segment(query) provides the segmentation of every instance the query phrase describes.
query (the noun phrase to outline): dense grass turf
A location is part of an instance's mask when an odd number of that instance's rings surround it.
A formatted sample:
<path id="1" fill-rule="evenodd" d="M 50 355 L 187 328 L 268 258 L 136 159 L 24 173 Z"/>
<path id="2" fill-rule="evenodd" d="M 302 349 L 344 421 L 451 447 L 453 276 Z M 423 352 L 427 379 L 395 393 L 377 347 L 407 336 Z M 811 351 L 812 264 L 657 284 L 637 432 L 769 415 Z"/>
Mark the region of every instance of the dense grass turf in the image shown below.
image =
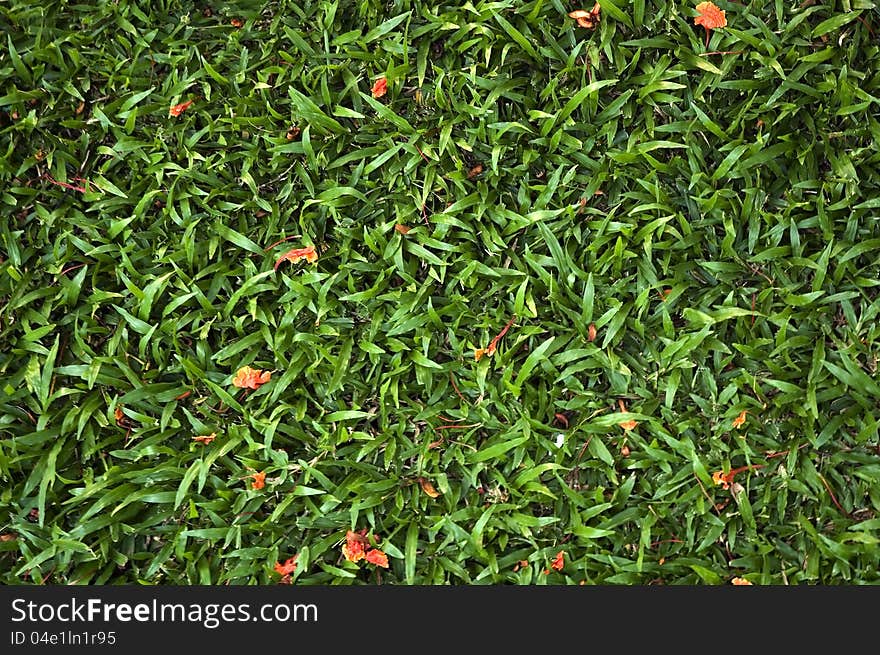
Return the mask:
<path id="1" fill-rule="evenodd" d="M 880 485 L 878 329 L 880 270 L 880 11 L 869 0 L 721 3 L 729 25 L 709 32 L 694 23 L 696 2 L 603 0 L 597 27 L 581 28 L 566 13 L 581 6 L 552 0 L 450 3 L 362 0 L 253 3 L 120 2 L 13 2 L 0 5 L 0 182 L 0 581 L 7 583 L 277 583 L 295 554 L 294 583 L 494 584 L 663 583 L 847 584 L 880 582 Z M 362 531 L 390 566 L 342 557 L 347 530 Z M 241 390 L 231 380 L 243 365 L 272 373 L 268 383 Z M 313 245 L 317 261 L 280 256 Z M 385 76 L 387 93 L 370 92 Z"/>

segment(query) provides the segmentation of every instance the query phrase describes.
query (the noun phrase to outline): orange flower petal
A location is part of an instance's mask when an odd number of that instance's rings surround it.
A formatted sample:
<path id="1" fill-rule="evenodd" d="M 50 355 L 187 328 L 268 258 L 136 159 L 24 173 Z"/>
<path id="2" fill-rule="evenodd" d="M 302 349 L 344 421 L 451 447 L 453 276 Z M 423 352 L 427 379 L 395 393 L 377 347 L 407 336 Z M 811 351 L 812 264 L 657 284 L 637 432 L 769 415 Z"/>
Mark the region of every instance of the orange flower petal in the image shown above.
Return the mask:
<path id="1" fill-rule="evenodd" d="M 289 558 L 283 563 L 279 561 L 274 566 L 274 570 L 282 576 L 292 574 L 296 568 L 298 558 L 298 554 L 290 558 Z"/>
<path id="2" fill-rule="evenodd" d="M 389 564 L 387 556 L 384 552 L 378 549 L 372 549 L 366 552 L 365 558 L 367 561 L 377 566 L 384 568 L 389 568 Z"/>
<path id="3" fill-rule="evenodd" d="M 562 570 L 564 566 L 564 551 L 559 551 L 556 555 L 552 563 L 551 564 L 551 568 L 558 571 Z"/>
<path id="4" fill-rule="evenodd" d="M 309 263 L 313 263 L 317 261 L 318 257 L 314 246 L 312 245 L 304 248 L 293 249 L 282 254 L 276 261 L 274 267 L 275 271 L 285 261 L 289 261 L 292 263 L 296 263 L 304 258 Z"/>
<path id="5" fill-rule="evenodd" d="M 194 103 L 190 100 L 170 107 L 169 112 L 170 116 L 178 116 L 182 113 L 189 107 Z"/>
<path id="6" fill-rule="evenodd" d="M 395 226 L 395 230 L 399 233 L 404 235 L 408 233 L 409 232 L 411 228 L 405 225 L 401 224 L 396 224 Z"/>
<path id="7" fill-rule="evenodd" d="M 713 481 L 715 485 L 721 485 L 725 490 L 729 488 L 729 476 L 724 474 L 723 471 L 716 471 L 712 476 Z"/>
<path id="8" fill-rule="evenodd" d="M 725 12 L 711 2 L 701 2 L 696 6 L 696 10 L 700 15 L 694 18 L 695 25 L 701 25 L 708 30 L 726 27 L 727 24 Z"/>
<path id="9" fill-rule="evenodd" d="M 232 381 L 233 385 L 240 388 L 258 389 L 261 385 L 270 381 L 271 377 L 271 372 L 252 368 L 248 366 L 244 366 L 237 371 Z"/>
<path id="10" fill-rule="evenodd" d="M 198 442 L 202 443 L 203 445 L 207 445 L 211 443 L 216 437 L 216 433 L 211 433 L 210 435 L 196 436 L 192 437 L 192 440 Z"/>
<path id="11" fill-rule="evenodd" d="M 595 323 L 591 323 L 588 328 L 588 341 L 591 342 L 595 341 L 597 334 L 597 329 Z"/>
<path id="12" fill-rule="evenodd" d="M 596 2 L 591 11 L 580 9 L 568 13 L 568 16 L 576 20 L 579 26 L 588 29 L 594 28 L 600 19 L 600 4 Z"/>
<path id="13" fill-rule="evenodd" d="M 350 561 L 355 562 L 365 558 L 368 542 L 365 536 L 365 530 L 360 533 L 349 530 L 346 534 L 346 542 L 342 547 L 342 552 L 345 558 Z"/>
<path id="14" fill-rule="evenodd" d="M 266 472 L 256 472 L 248 476 L 254 479 L 251 484 L 251 490 L 259 490 L 265 488 L 265 482 Z"/>
<path id="15" fill-rule="evenodd" d="M 371 89 L 371 93 L 373 98 L 379 98 L 385 95 L 387 91 L 387 80 L 384 76 L 375 81 Z"/>
<path id="16" fill-rule="evenodd" d="M 746 421 L 747 410 L 743 410 L 732 422 L 732 428 L 738 428 L 744 424 Z"/>
<path id="17" fill-rule="evenodd" d="M 504 336 L 513 324 L 516 318 L 515 314 L 507 323 L 501 331 L 496 335 L 485 349 L 475 349 L 475 360 L 478 361 L 484 355 L 489 356 L 493 355 L 501 338 Z"/>
<path id="18" fill-rule="evenodd" d="M 753 583 L 743 578 L 739 577 L 735 577 L 731 580 L 731 584 L 735 586 L 753 586 Z"/>
<path id="19" fill-rule="evenodd" d="M 634 429 L 638 424 L 636 421 L 631 419 L 632 420 L 623 421 L 619 423 L 620 427 L 627 431 Z"/>
<path id="20" fill-rule="evenodd" d="M 418 481 L 422 489 L 426 494 L 432 498 L 436 498 L 440 496 L 440 492 L 438 492 L 430 481 L 422 477 L 418 477 Z"/>

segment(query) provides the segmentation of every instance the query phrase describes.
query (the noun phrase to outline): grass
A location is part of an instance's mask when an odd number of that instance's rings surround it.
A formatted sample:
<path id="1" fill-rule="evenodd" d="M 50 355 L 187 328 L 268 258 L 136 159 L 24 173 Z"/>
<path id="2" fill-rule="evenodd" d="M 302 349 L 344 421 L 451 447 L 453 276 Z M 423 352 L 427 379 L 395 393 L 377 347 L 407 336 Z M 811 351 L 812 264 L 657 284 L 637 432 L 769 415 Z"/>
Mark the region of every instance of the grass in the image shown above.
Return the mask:
<path id="1" fill-rule="evenodd" d="M 708 34 L 694 23 L 695 2 L 603 0 L 596 29 L 582 29 L 566 14 L 579 6 L 552 0 L 446 3 L 364 0 L 253 3 L 105 2 L 83 5 L 15 0 L 0 7 L 0 151 L 0 582 L 7 584 L 275 584 L 274 565 L 298 554 L 295 584 L 726 584 L 737 576 L 756 584 L 873 584 L 880 581 L 880 469 L 878 360 L 880 260 L 880 12 L 870 0 L 720 3 L 729 24 Z M 389 569 L 341 556 L 348 530 L 365 531 L 389 558 Z M 246 365 L 272 373 L 259 389 L 238 389 L 230 381 Z M 311 246 L 318 261 L 276 261 L 287 251 Z M 388 93 L 375 99 L 370 88 L 384 75 Z M 177 117 L 168 108 L 192 101 Z"/>

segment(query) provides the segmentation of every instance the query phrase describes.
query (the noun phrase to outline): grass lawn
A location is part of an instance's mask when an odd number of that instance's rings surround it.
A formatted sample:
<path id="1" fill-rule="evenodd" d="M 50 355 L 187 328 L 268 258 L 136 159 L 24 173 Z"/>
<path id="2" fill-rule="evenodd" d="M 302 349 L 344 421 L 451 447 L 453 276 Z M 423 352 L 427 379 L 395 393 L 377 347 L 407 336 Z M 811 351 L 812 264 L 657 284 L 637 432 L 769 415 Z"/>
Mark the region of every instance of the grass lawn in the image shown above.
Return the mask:
<path id="1" fill-rule="evenodd" d="M 0 584 L 612 584 L 875 584 L 880 582 L 880 342 L 880 10 L 872 0 L 718 2 L 727 25 L 704 26 L 696 2 L 603 0 L 595 7 L 552 0 L 441 3 L 418 0 L 307 0 L 303 2 L 46 2 L 11 0 L 0 9 Z"/>

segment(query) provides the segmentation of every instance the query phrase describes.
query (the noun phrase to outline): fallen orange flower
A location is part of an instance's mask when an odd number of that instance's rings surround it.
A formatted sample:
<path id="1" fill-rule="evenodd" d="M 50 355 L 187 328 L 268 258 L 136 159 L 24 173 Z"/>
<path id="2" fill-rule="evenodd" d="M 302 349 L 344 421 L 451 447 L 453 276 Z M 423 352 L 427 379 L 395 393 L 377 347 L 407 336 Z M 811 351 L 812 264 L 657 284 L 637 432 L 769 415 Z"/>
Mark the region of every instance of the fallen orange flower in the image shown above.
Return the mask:
<path id="1" fill-rule="evenodd" d="M 430 481 L 422 477 L 418 477 L 418 481 L 422 489 L 426 494 L 432 498 L 436 498 L 440 496 L 440 492 L 438 492 Z"/>
<path id="2" fill-rule="evenodd" d="M 387 80 L 384 76 L 375 81 L 371 89 L 372 97 L 375 98 L 379 98 L 385 95 L 387 91 Z"/>
<path id="3" fill-rule="evenodd" d="M 266 472 L 256 472 L 247 476 L 253 478 L 251 485 L 251 490 L 259 490 L 265 488 L 265 482 Z"/>
<path id="4" fill-rule="evenodd" d="M 384 568 L 389 568 L 389 564 L 387 556 L 384 552 L 378 549 L 371 549 L 366 553 L 365 558 L 367 561 L 377 566 Z"/>
<path id="5" fill-rule="evenodd" d="M 289 261 L 294 264 L 304 258 L 309 263 L 315 263 L 318 258 L 314 245 L 312 245 L 304 248 L 293 249 L 282 254 L 276 261 L 274 267 L 275 271 L 285 261 Z"/>
<path id="6" fill-rule="evenodd" d="M 202 445 L 207 445 L 211 443 L 216 437 L 216 433 L 211 433 L 210 435 L 196 436 L 192 437 L 192 440 L 204 444 Z"/>
<path id="7" fill-rule="evenodd" d="M 295 571 L 297 564 L 298 554 L 290 558 L 289 558 L 283 563 L 279 561 L 274 566 L 274 570 L 282 576 L 291 574 Z"/>
<path id="8" fill-rule="evenodd" d="M 263 371 L 259 369 L 254 369 L 248 366 L 239 368 L 231 383 L 236 387 L 243 388 L 258 389 L 261 385 L 270 381 L 271 375 L 271 371 Z"/>
<path id="9" fill-rule="evenodd" d="M 752 469 L 761 468 L 764 466 L 760 464 L 749 465 L 733 469 L 726 474 L 721 471 L 717 471 L 711 476 L 715 485 L 722 485 L 723 490 L 727 490 L 733 482 L 736 475 L 741 472 Z"/>
<path id="10" fill-rule="evenodd" d="M 500 332 L 491 341 L 487 348 L 483 349 L 481 348 L 475 349 L 475 361 L 479 361 L 484 355 L 489 356 L 493 355 L 497 348 L 497 345 L 500 340 L 506 333 L 512 325 L 515 320 L 516 316 L 514 315 Z"/>
<path id="11" fill-rule="evenodd" d="M 516 563 L 516 564 L 513 569 L 514 572 L 516 572 L 520 570 L 520 569 L 524 569 L 529 567 L 529 562 L 526 560 L 521 560 Z"/>
<path id="12" fill-rule="evenodd" d="M 627 431 L 634 429 L 638 424 L 635 420 L 629 419 L 631 420 L 626 420 L 619 423 L 620 427 Z M 625 413 L 628 411 L 623 401 L 624 400 L 618 400 L 619 407 L 621 412 Z"/>
<path id="13" fill-rule="evenodd" d="M 743 410 L 732 422 L 732 428 L 738 428 L 744 424 L 746 421 L 747 410 Z"/>
<path id="14" fill-rule="evenodd" d="M 726 19 L 725 12 L 711 2 L 701 2 L 696 6 L 696 10 L 700 15 L 694 18 L 695 25 L 702 25 L 706 31 L 706 48 L 708 44 L 711 30 L 726 27 L 727 23 Z"/>
<path id="15" fill-rule="evenodd" d="M 591 323 L 588 327 L 588 341 L 591 342 L 595 341 L 597 334 L 597 329 L 595 323 Z"/>
<path id="16" fill-rule="evenodd" d="M 190 100 L 170 107 L 169 112 L 171 116 L 178 116 L 181 114 L 189 107 L 194 103 Z"/>
<path id="17" fill-rule="evenodd" d="M 564 551 L 559 551 L 556 555 L 553 562 L 551 564 L 551 568 L 558 571 L 562 570 L 564 566 Z"/>
<path id="18" fill-rule="evenodd" d="M 366 529 L 359 532 L 355 532 L 348 530 L 346 534 L 346 542 L 342 547 L 342 553 L 348 561 L 355 562 L 366 557 L 366 548 L 368 544 L 366 537 Z"/>
<path id="19" fill-rule="evenodd" d="M 576 20 L 579 26 L 588 29 L 594 29 L 600 20 L 600 3 L 596 2 L 590 12 L 582 9 L 571 11 L 568 16 Z"/>
<path id="20" fill-rule="evenodd" d="M 395 230 L 399 233 L 403 235 L 407 234 L 410 230 L 411 228 L 403 224 L 396 224 L 395 226 Z"/>
<path id="21" fill-rule="evenodd" d="M 743 578 L 739 577 L 735 577 L 731 580 L 731 584 L 735 586 L 753 586 L 753 583 Z"/>

